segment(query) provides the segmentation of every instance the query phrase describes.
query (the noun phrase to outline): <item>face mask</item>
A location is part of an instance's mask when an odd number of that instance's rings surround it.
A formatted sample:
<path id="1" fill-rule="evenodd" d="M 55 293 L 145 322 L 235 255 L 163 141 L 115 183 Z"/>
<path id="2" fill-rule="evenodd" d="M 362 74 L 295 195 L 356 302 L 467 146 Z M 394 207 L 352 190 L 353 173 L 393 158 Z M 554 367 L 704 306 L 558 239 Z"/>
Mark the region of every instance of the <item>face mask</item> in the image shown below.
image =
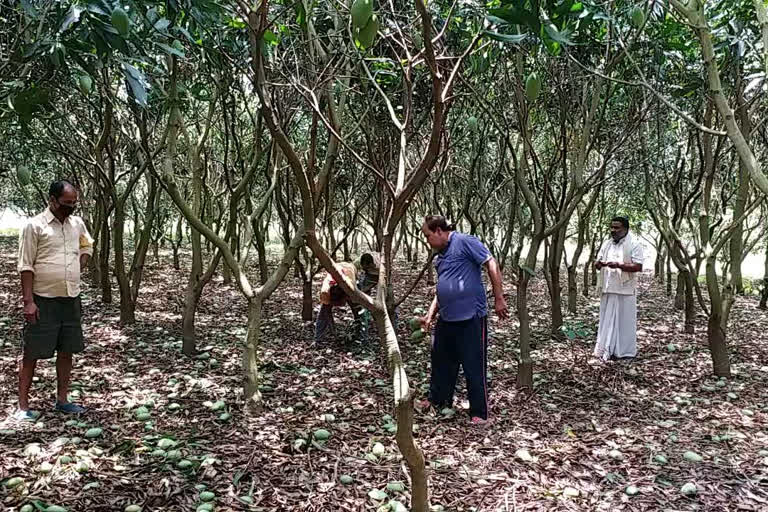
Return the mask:
<path id="1" fill-rule="evenodd" d="M 70 205 L 66 205 L 56 201 L 58 205 L 57 211 L 65 218 L 69 216 L 74 212 L 75 208 L 74 206 Z"/>

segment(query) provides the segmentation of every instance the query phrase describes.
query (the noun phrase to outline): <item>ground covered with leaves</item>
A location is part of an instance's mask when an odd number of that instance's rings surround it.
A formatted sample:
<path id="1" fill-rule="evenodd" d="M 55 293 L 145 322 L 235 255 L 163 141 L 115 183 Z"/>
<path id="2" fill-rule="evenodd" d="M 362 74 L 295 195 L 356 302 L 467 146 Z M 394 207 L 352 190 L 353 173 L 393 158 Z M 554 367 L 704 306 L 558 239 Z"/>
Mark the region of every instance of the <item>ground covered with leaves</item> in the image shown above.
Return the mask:
<path id="1" fill-rule="evenodd" d="M 391 385 L 376 342 L 365 344 L 343 338 L 351 319 L 339 317 L 337 339 L 316 347 L 312 342 L 312 326 L 300 321 L 301 285 L 292 275 L 267 304 L 261 350 L 264 410 L 258 417 L 247 417 L 242 409 L 241 356 L 245 332 L 245 306 L 237 291 L 216 280 L 205 293 L 198 316 L 200 356 L 192 360 L 181 355 L 180 318 L 186 272 L 173 270 L 168 259 L 149 263 L 136 325 L 120 328 L 117 306 L 101 304 L 96 288 L 86 288 L 83 304 L 87 350 L 77 358 L 71 397 L 90 409 L 83 417 L 73 418 L 51 411 L 56 382 L 53 361 L 41 361 L 33 387 L 32 405 L 44 413 L 35 425 L 21 425 L 5 420 L 0 429 L 0 509 L 18 511 L 27 503 L 41 511 L 54 504 L 70 511 L 121 511 L 134 504 L 145 511 L 236 510 L 284 511 L 402 510 L 409 502 L 409 481 L 395 444 Z M 734 374 L 729 380 L 712 378 L 704 318 L 699 318 L 696 335 L 682 335 L 682 315 L 649 276 L 643 276 L 639 301 L 639 357 L 631 364 L 603 364 L 590 359 L 599 309 L 595 299 L 581 299 L 578 315 L 567 320 L 569 333 L 581 335 L 561 341 L 549 340 L 548 306 L 543 279 L 536 280 L 532 296 L 535 337 L 535 390 L 529 394 L 515 390 L 517 322 L 491 320 L 489 378 L 492 424 L 484 429 L 468 425 L 463 382 L 459 387 L 455 412 L 416 414 L 417 437 L 429 464 L 431 502 L 435 510 L 768 510 L 768 319 L 752 297 L 738 298 L 729 334 Z M 16 369 L 22 325 L 18 278 L 15 271 L 15 238 L 0 239 L 0 395 L 4 419 L 15 411 Z M 424 341 L 410 342 L 404 322 L 399 331 L 412 385 L 423 392 L 428 385 L 429 349 Z M 401 319 L 415 308 L 428 306 L 432 289 L 422 284 L 402 306 Z M 397 274 L 398 289 L 407 289 L 418 271 L 404 266 Z"/>

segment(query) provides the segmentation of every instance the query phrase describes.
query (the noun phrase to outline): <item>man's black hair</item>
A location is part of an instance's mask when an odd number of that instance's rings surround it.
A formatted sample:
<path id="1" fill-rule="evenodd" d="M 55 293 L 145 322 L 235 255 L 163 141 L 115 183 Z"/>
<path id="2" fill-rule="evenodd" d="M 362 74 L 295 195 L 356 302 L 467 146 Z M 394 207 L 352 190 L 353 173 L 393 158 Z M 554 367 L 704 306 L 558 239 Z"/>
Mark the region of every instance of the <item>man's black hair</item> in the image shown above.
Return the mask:
<path id="1" fill-rule="evenodd" d="M 52 197 L 58 200 L 64 192 L 67 187 L 71 187 L 74 191 L 76 189 L 73 183 L 66 179 L 62 179 L 54 182 L 50 184 L 49 191 L 49 197 Z"/>
<path id="2" fill-rule="evenodd" d="M 629 222 L 628 218 L 621 216 L 616 216 L 611 219 L 611 222 L 620 222 L 624 228 L 628 230 L 630 226 L 629 227 Z"/>
<path id="3" fill-rule="evenodd" d="M 444 231 L 455 231 L 455 224 L 448 224 L 448 223 L 445 217 L 438 215 L 430 215 L 425 217 L 425 223 L 430 232 L 435 232 L 438 228 Z"/>

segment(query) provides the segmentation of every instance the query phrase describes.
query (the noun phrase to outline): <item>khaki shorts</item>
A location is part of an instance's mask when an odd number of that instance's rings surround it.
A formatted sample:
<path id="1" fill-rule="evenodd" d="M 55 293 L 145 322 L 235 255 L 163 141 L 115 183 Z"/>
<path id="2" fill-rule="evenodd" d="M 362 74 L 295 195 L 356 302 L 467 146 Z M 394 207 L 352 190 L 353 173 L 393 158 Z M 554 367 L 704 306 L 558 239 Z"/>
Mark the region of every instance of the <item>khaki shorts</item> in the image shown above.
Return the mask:
<path id="1" fill-rule="evenodd" d="M 23 359 L 28 360 L 47 359 L 53 357 L 55 352 L 72 353 L 81 352 L 84 348 L 84 342 L 81 321 L 81 300 L 79 296 L 74 298 L 66 297 L 47 298 L 35 295 L 34 301 L 39 311 L 39 319 L 34 323 L 26 323 L 24 328 L 23 341 Z"/>

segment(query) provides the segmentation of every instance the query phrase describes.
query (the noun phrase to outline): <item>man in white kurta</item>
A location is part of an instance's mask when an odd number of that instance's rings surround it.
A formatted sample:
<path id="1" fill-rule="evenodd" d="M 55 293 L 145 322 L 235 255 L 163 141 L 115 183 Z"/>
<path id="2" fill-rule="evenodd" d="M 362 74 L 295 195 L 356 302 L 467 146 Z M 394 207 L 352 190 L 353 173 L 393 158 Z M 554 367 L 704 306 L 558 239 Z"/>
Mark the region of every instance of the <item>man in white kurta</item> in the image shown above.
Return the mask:
<path id="1" fill-rule="evenodd" d="M 636 322 L 637 312 L 636 297 L 638 272 L 642 272 L 643 254 L 643 247 L 629 232 L 629 221 L 623 217 L 615 217 L 611 223 L 611 238 L 602 244 L 595 266 L 600 272 L 598 283 L 598 289 L 601 294 L 600 316 L 597 341 L 594 352 L 595 356 L 604 360 L 627 359 L 635 358 L 637 352 L 636 333 Z"/>

